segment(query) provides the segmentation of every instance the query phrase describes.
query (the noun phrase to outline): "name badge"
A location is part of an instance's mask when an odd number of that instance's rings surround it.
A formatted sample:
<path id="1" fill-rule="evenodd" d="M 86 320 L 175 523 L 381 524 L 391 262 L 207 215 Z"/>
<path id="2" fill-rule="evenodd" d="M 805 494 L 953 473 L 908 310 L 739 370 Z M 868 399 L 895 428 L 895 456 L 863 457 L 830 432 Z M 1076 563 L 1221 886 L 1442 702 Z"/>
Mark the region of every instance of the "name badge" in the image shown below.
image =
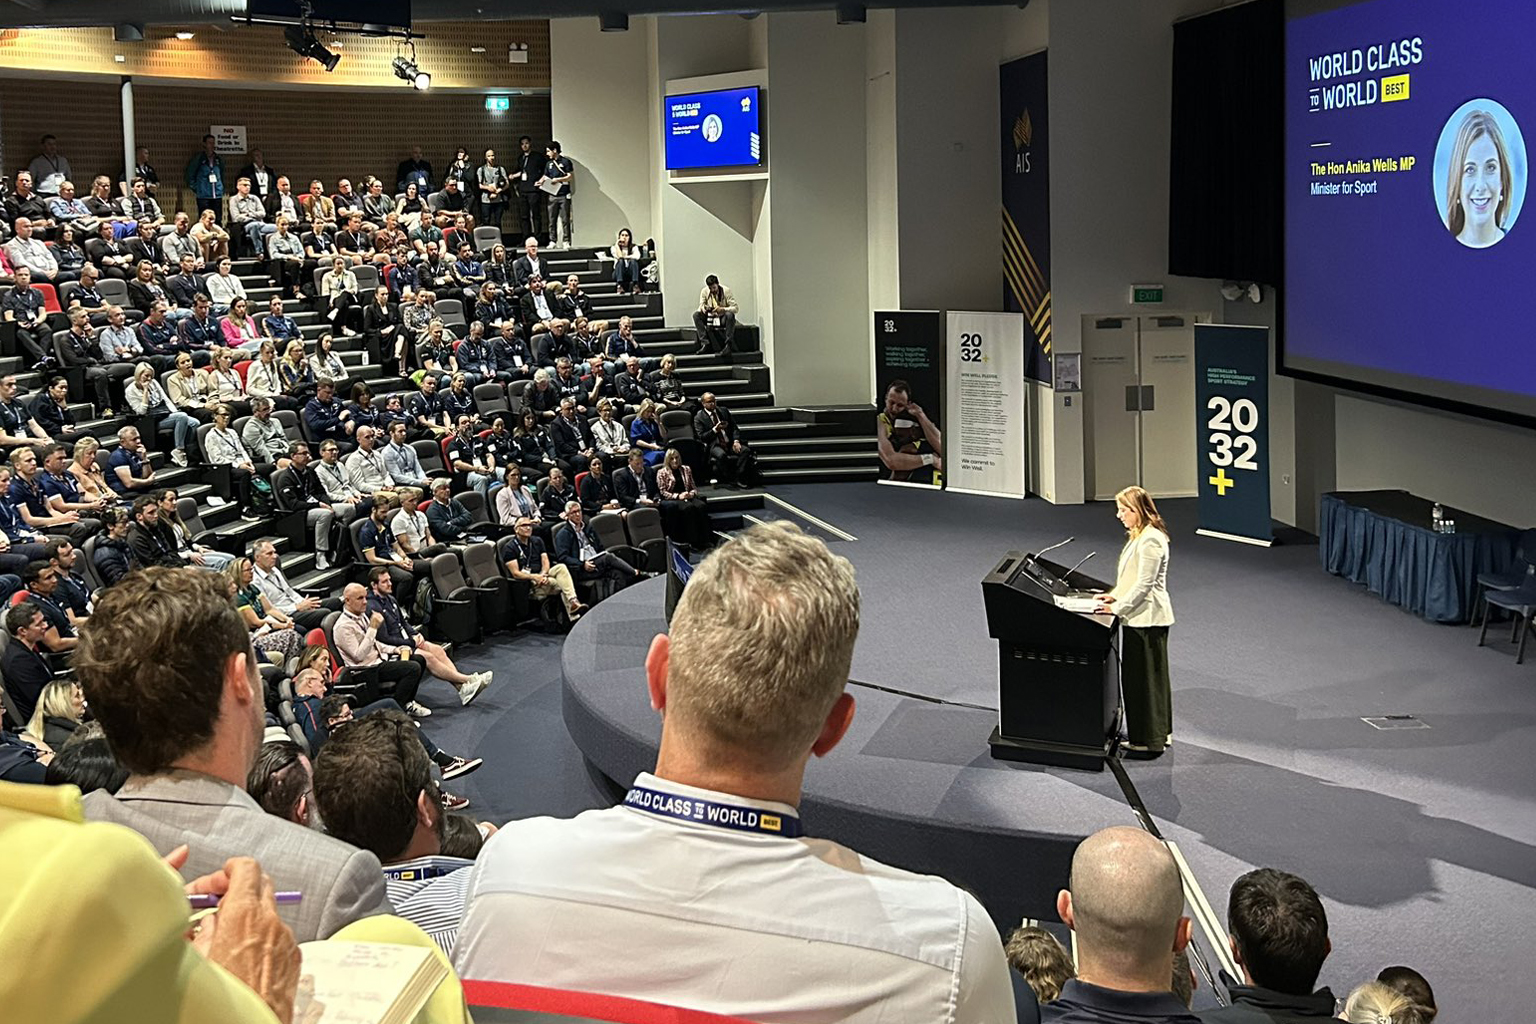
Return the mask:
<path id="1" fill-rule="evenodd" d="M 712 801 L 696 797 L 667 793 L 639 786 L 630 789 L 624 800 L 624 806 L 655 815 L 742 832 L 798 839 L 803 833 L 800 820 L 796 815 L 782 814 L 755 808 Z"/>
<path id="2" fill-rule="evenodd" d="M 208 179 L 211 184 L 217 182 L 218 177 L 215 173 L 211 173 L 208 175 Z"/>

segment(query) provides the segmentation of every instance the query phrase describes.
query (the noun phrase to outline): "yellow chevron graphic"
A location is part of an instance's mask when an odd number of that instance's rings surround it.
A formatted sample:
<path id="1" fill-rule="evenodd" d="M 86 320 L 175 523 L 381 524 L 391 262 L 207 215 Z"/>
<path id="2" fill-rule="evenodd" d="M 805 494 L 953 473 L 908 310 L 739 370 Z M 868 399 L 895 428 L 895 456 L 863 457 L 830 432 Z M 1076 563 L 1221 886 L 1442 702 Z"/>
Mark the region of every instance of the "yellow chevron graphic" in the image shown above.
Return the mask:
<path id="1" fill-rule="evenodd" d="M 1032 330 L 1039 341 L 1043 353 L 1049 358 L 1052 350 L 1051 296 L 1042 273 L 1006 209 L 1002 210 L 1002 260 L 1005 278 L 1010 290 L 1021 309 L 1025 310 Z"/>

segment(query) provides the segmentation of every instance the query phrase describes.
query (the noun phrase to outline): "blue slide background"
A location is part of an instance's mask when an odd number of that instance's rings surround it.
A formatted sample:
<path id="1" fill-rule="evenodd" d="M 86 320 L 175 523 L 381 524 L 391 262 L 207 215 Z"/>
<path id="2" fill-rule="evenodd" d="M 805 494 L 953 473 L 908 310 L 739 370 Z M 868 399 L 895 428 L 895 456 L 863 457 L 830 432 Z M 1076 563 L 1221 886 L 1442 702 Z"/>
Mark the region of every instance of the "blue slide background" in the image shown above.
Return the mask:
<path id="1" fill-rule="evenodd" d="M 1435 181 L 1436 147 L 1449 118 L 1469 100 L 1487 97 L 1502 104 L 1527 134 L 1536 131 L 1536 75 L 1531 72 L 1529 46 L 1536 37 L 1536 4 L 1529 0 L 1485 0 L 1476 4 L 1430 0 L 1374 0 L 1292 21 L 1287 28 L 1286 85 L 1286 216 L 1285 343 L 1287 364 L 1303 370 L 1323 361 L 1430 379 L 1414 389 L 1434 394 L 1434 380 L 1536 397 L 1536 340 L 1531 337 L 1528 296 L 1536 279 L 1536 207 L 1506 226 L 1506 238 L 1486 250 L 1459 244 L 1441 222 Z M 1309 57 L 1415 38 L 1423 38 L 1422 62 L 1313 84 L 1310 79 Z M 1409 100 L 1309 113 L 1309 88 L 1403 74 L 1412 76 Z M 1409 155 L 1418 158 L 1412 171 L 1312 177 L 1311 163 Z M 1378 195 L 1310 195 L 1312 180 L 1351 182 L 1377 180 Z M 1399 384 L 1367 372 L 1358 376 L 1374 383 Z M 1349 375 L 1336 365 L 1325 372 Z"/>
<path id="2" fill-rule="evenodd" d="M 664 97 L 663 115 L 666 161 L 667 169 L 685 169 L 759 165 L 761 152 L 760 133 L 761 96 L 758 87 Z M 722 133 L 714 142 L 707 141 L 702 130 L 704 122 L 710 114 L 718 116 L 722 124 Z M 680 112 L 679 107 L 695 103 L 699 106 L 695 112 Z M 748 109 L 743 109 L 743 100 L 748 101 Z"/>

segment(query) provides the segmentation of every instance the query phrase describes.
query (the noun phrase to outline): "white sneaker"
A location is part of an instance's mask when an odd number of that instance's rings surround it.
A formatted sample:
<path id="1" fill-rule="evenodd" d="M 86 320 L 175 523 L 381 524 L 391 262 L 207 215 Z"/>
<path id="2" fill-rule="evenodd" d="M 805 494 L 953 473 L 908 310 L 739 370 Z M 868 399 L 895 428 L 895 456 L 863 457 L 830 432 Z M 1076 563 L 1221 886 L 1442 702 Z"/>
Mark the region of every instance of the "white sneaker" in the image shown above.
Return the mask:
<path id="1" fill-rule="evenodd" d="M 327 570 L 331 568 L 331 564 L 325 552 L 317 551 L 315 554 L 315 565 L 318 570 Z"/>
<path id="2" fill-rule="evenodd" d="M 459 695 L 461 702 L 461 706 L 466 706 L 473 702 L 476 698 L 486 687 L 490 681 L 490 673 L 477 673 L 470 676 L 468 680 L 459 690 Z"/>
<path id="3" fill-rule="evenodd" d="M 408 702 L 404 706 L 404 710 L 414 718 L 423 718 L 431 716 L 433 714 L 432 710 L 413 700 Z"/>
<path id="4" fill-rule="evenodd" d="M 170 455 L 172 462 L 178 466 L 183 467 L 188 466 L 188 459 L 183 449 L 173 449 Z"/>

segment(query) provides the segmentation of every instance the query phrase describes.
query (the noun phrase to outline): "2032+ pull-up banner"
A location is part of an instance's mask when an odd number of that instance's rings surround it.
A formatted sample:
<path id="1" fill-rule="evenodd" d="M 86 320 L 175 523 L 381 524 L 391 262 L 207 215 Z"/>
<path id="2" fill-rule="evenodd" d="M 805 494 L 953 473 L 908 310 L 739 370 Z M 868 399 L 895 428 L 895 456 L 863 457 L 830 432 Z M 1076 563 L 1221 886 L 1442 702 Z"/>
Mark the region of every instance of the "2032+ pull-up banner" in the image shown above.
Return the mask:
<path id="1" fill-rule="evenodd" d="M 1199 534 L 1267 547 L 1273 543 L 1269 469 L 1269 411 L 1268 407 L 1269 333 L 1266 327 L 1196 324 L 1194 328 L 1198 451 L 1199 465 L 1197 469 Z"/>

